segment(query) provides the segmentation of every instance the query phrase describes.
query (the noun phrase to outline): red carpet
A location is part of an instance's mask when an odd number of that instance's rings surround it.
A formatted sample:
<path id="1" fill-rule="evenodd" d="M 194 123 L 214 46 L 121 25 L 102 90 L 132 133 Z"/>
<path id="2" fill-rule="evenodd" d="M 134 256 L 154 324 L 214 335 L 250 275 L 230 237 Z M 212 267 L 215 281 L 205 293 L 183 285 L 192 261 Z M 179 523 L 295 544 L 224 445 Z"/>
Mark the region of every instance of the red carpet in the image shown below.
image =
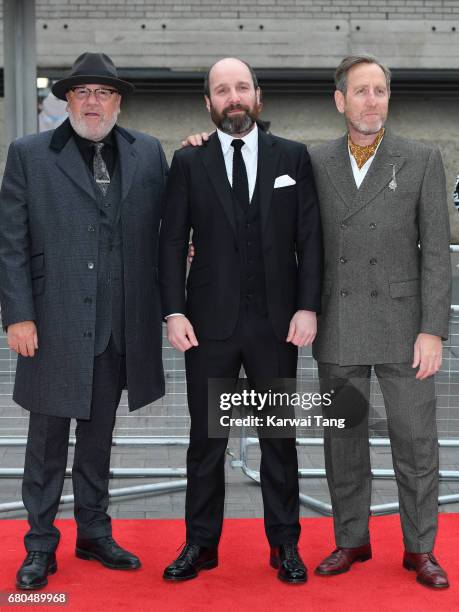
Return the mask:
<path id="1" fill-rule="evenodd" d="M 333 547 L 331 518 L 302 519 L 301 553 L 309 571 L 309 581 L 305 586 L 287 585 L 276 579 L 276 572 L 268 566 L 268 548 L 265 540 L 262 519 L 226 519 L 220 550 L 220 566 L 214 570 L 201 572 L 197 579 L 182 583 L 165 583 L 161 577 L 164 566 L 176 556 L 176 550 L 184 539 L 184 525 L 182 520 L 114 520 L 114 535 L 120 543 L 139 555 L 144 567 L 132 573 L 105 569 L 97 562 L 76 559 L 73 554 L 75 528 L 72 520 L 57 521 L 62 537 L 58 553 L 58 572 L 50 577 L 48 586 L 40 592 L 67 592 L 70 601 L 66 607 L 42 605 L 36 609 L 111 612 L 117 610 L 137 612 L 149 611 L 210 610 L 225 612 L 281 610 L 338 612 L 393 612 L 452 611 L 459 608 L 459 515 L 442 514 L 436 552 L 437 556 L 448 572 L 452 588 L 442 591 L 436 591 L 417 585 L 414 573 L 401 568 L 402 546 L 399 518 L 395 516 L 373 518 L 371 524 L 373 560 L 365 563 L 357 563 L 349 573 L 331 578 L 315 577 L 313 568 Z M 24 520 L 0 520 L 0 539 L 2 547 L 1 593 L 13 591 L 15 573 L 24 556 L 22 541 L 27 526 Z M 27 609 L 25 606 L 3 606 L 1 610 Z"/>

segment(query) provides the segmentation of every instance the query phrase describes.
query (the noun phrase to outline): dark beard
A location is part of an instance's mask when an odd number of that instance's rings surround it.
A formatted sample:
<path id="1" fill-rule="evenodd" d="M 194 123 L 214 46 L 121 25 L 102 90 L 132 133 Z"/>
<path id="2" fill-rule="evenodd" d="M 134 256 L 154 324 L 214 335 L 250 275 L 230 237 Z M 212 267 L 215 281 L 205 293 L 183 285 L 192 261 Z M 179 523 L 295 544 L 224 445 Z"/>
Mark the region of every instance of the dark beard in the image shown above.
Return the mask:
<path id="1" fill-rule="evenodd" d="M 258 115 L 257 109 L 255 108 L 251 111 L 247 106 L 237 105 L 226 108 L 221 115 L 215 111 L 214 107 L 211 104 L 211 117 L 215 125 L 222 131 L 230 135 L 237 135 L 249 131 L 255 122 Z M 238 109 L 245 111 L 245 113 L 240 116 L 228 117 L 227 112 Z"/>

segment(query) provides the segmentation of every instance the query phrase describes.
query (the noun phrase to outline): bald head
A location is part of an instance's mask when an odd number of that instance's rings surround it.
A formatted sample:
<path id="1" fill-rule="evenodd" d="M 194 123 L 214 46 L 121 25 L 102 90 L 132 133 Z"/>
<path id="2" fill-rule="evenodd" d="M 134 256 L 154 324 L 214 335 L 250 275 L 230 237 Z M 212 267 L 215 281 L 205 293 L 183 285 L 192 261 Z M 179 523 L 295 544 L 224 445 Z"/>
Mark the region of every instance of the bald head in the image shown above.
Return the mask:
<path id="1" fill-rule="evenodd" d="M 244 61 L 237 58 L 232 58 L 228 57 L 217 61 L 210 67 L 206 75 L 204 83 L 204 92 L 206 96 L 211 97 L 212 89 L 215 89 L 217 83 L 224 84 L 227 80 L 246 82 L 251 84 L 254 90 L 258 89 L 258 80 L 252 67 Z"/>

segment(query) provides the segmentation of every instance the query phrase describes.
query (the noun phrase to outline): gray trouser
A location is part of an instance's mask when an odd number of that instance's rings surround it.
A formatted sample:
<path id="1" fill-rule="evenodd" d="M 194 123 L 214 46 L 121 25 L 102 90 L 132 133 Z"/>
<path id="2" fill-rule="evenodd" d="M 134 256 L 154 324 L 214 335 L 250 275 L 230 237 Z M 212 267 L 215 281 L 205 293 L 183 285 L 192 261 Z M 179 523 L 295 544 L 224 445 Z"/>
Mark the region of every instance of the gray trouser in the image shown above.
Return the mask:
<path id="1" fill-rule="evenodd" d="M 439 453 L 436 420 L 435 386 L 433 377 L 420 381 L 415 378 L 417 370 L 408 363 L 396 364 L 380 364 L 373 366 L 381 388 L 385 404 L 392 455 L 399 496 L 400 513 L 405 549 L 410 552 L 429 552 L 433 550 L 437 530 Z M 319 362 L 319 372 L 322 393 L 338 388 L 346 383 L 364 404 L 360 422 L 348 429 L 324 428 L 325 463 L 334 516 L 334 528 L 337 547 L 357 547 L 369 542 L 369 532 L 368 528 L 372 486 L 368 426 L 368 413 L 371 367 L 366 365 L 346 366 Z M 352 394 L 346 394 L 346 402 L 352 404 Z M 345 411 L 352 414 L 352 406 L 346 405 Z M 325 407 L 324 416 L 328 415 Z"/>

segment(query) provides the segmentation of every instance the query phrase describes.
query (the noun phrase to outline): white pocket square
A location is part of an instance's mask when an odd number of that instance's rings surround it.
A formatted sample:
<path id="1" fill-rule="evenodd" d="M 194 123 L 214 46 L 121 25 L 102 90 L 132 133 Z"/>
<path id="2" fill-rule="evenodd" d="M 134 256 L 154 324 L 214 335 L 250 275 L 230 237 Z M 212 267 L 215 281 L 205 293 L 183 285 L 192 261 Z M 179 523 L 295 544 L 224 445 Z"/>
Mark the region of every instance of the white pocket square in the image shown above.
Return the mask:
<path id="1" fill-rule="evenodd" d="M 296 181 L 288 175 L 286 174 L 280 176 L 275 179 L 274 188 L 274 189 L 279 188 L 285 187 L 296 184 Z"/>

